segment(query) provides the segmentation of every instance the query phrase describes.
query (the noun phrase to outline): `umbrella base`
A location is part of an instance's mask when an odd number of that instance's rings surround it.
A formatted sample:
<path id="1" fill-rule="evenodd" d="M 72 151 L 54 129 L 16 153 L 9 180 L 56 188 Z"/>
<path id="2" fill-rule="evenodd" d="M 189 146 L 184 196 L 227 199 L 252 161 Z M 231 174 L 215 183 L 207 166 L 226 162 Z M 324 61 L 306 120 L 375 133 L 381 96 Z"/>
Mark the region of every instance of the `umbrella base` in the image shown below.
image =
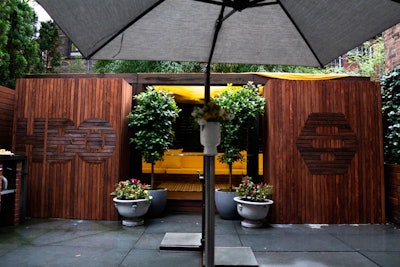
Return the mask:
<path id="1" fill-rule="evenodd" d="M 257 261 L 251 248 L 249 247 L 215 247 L 215 266 L 259 266 Z"/>
<path id="2" fill-rule="evenodd" d="M 199 251 L 202 249 L 201 242 L 201 237 L 202 237 L 201 233 L 166 233 L 162 241 L 160 246 L 160 250 L 184 250 Z"/>

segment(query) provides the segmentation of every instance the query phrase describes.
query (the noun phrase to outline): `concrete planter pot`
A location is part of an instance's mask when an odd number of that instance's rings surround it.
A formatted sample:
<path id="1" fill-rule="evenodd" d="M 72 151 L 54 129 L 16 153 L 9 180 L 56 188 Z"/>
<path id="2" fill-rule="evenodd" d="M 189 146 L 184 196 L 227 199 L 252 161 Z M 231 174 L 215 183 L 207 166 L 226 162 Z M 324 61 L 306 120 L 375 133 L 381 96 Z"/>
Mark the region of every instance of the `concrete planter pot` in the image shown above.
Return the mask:
<path id="1" fill-rule="evenodd" d="M 163 215 L 167 202 L 167 198 L 168 192 L 167 188 L 163 188 L 159 189 L 149 190 L 150 194 L 152 198 L 151 204 L 148 213 L 145 215 L 151 218 L 155 218 L 160 217 Z"/>
<path id="2" fill-rule="evenodd" d="M 223 189 L 216 189 L 215 194 L 215 202 L 217 210 L 219 215 L 222 219 L 231 220 L 237 219 L 240 218 L 237 211 L 237 205 L 235 201 L 234 200 L 235 195 L 236 197 L 236 193 L 234 190 L 233 192 L 223 191 Z"/>
<path id="3" fill-rule="evenodd" d="M 113 197 L 114 204 L 119 213 L 123 218 L 122 225 L 132 227 L 142 225 L 144 224 L 144 220 L 141 217 L 146 214 L 150 206 L 151 201 L 145 199 L 131 200 L 121 200 Z M 150 195 L 150 200 L 152 198 Z"/>
<path id="4" fill-rule="evenodd" d="M 262 220 L 264 220 L 268 214 L 270 206 L 274 202 L 268 198 L 263 202 L 255 202 L 246 200 L 240 197 L 235 197 L 234 199 L 237 203 L 237 210 L 240 216 L 246 219 L 241 222 L 242 226 L 250 228 L 260 228 L 263 224 Z"/>

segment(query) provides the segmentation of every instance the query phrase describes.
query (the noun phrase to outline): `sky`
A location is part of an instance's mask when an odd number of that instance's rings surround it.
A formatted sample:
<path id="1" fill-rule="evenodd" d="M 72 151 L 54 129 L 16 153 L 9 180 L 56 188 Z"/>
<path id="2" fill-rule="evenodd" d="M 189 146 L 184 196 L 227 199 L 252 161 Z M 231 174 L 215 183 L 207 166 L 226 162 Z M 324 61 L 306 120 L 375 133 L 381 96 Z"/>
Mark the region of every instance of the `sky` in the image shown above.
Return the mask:
<path id="1" fill-rule="evenodd" d="M 35 1 L 30 0 L 29 3 L 30 6 L 33 7 L 38 17 L 39 22 L 43 22 L 47 21 L 52 20 L 50 16 L 47 13 L 42 7 L 42 6 Z"/>

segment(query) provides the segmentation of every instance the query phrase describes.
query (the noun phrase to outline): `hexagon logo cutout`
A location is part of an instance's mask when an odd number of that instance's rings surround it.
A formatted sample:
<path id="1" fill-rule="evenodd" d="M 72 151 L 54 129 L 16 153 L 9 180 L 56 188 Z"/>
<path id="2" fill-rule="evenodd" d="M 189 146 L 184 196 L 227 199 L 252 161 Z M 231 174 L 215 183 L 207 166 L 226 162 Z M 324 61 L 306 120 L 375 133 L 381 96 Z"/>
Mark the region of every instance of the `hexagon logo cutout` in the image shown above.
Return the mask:
<path id="1" fill-rule="evenodd" d="M 296 141 L 297 147 L 301 155 L 311 174 L 315 175 L 338 174 L 344 174 L 346 173 L 359 146 L 357 137 L 343 113 L 311 113 L 307 119 Z"/>

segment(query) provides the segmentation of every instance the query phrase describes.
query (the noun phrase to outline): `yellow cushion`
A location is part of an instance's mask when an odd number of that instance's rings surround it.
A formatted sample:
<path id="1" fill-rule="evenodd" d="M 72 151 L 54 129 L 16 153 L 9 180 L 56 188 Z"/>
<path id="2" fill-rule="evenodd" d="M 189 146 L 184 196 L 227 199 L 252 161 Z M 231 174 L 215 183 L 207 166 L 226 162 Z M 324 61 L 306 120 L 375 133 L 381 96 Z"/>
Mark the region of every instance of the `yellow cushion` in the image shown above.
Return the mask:
<path id="1" fill-rule="evenodd" d="M 202 169 L 196 168 L 173 168 L 171 169 L 166 169 L 166 173 L 169 174 L 184 174 L 197 176 L 198 174 L 198 169 L 202 174 Z"/>
<path id="2" fill-rule="evenodd" d="M 143 159 L 142 162 L 142 168 L 145 169 L 151 169 L 151 163 L 146 163 Z M 157 169 L 163 168 L 162 167 L 162 163 L 161 161 L 157 161 L 154 165 L 154 168 Z"/>
<path id="3" fill-rule="evenodd" d="M 200 170 L 202 173 L 203 167 L 203 156 L 199 156 L 201 155 L 197 156 L 183 156 L 181 160 L 181 167 L 185 169 L 190 168 L 188 169 L 193 169 Z"/>
<path id="4" fill-rule="evenodd" d="M 228 164 L 222 162 L 221 163 L 217 157 L 215 160 L 215 169 L 218 170 L 216 169 L 221 170 L 227 170 L 225 171 L 229 172 L 229 168 Z"/>
<path id="5" fill-rule="evenodd" d="M 247 168 L 246 159 L 246 158 L 242 160 L 244 161 L 240 161 L 240 160 L 233 163 L 232 168 L 235 169 L 245 169 Z"/>
<path id="6" fill-rule="evenodd" d="M 165 152 L 165 155 L 174 155 L 181 154 L 183 150 L 183 148 L 179 148 L 181 149 L 171 149 Z"/>
<path id="7" fill-rule="evenodd" d="M 184 149 L 172 149 L 168 151 L 164 154 L 164 155 L 162 163 L 163 168 L 180 168 L 181 166 L 181 157 L 183 156 L 179 156 L 176 154 L 181 154 L 183 150 Z"/>

